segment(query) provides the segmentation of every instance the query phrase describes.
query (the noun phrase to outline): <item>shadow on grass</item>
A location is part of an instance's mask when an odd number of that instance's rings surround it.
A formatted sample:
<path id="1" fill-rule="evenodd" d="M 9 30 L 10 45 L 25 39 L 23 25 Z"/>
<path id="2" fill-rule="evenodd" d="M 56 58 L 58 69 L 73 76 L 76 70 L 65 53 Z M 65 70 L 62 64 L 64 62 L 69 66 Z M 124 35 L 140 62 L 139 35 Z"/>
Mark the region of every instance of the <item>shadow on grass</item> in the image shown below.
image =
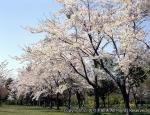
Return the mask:
<path id="1" fill-rule="evenodd" d="M 19 113 L 17 112 L 11 111 L 1 110 L 0 113 Z"/>
<path id="2" fill-rule="evenodd" d="M 135 113 L 132 115 L 150 115 L 150 113 Z"/>
<path id="3" fill-rule="evenodd" d="M 36 114 L 39 112 L 40 113 L 42 113 L 42 115 L 50 115 L 48 114 L 52 115 L 50 114 L 58 115 L 56 114 L 61 115 L 125 115 L 125 113 L 97 113 L 99 114 L 93 113 L 82 113 L 78 112 L 80 113 L 76 112 L 64 112 L 64 108 L 62 108 L 59 110 L 58 110 L 55 108 L 52 109 L 48 108 L 36 107 L 35 105 L 34 107 L 30 106 L 15 106 L 13 105 L 9 106 L 5 105 L 1 107 L 0 108 L 0 114 L 6 115 L 5 114 L 5 113 L 9 113 L 9 115 L 11 115 L 11 113 L 13 114 L 14 112 L 14 115 L 17 115 L 18 112 L 18 115 L 20 115 L 20 112 L 27 112 L 25 111 L 31 112 L 31 111 Z M 150 115 L 150 113 L 133 113 L 133 115 Z"/>

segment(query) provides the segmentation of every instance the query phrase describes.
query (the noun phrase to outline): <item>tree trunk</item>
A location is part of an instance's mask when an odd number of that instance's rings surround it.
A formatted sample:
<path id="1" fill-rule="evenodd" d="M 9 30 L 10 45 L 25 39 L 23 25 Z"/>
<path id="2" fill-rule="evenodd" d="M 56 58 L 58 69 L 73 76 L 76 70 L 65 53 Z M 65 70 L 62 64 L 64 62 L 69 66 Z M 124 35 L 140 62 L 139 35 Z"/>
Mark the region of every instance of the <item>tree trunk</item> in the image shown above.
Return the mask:
<path id="1" fill-rule="evenodd" d="M 38 105 L 41 106 L 41 99 L 39 97 Z"/>
<path id="2" fill-rule="evenodd" d="M 69 95 L 68 102 L 68 108 L 70 111 L 71 107 L 71 89 L 68 90 Z"/>
<path id="3" fill-rule="evenodd" d="M 120 89 L 123 97 L 126 110 L 126 115 L 132 115 L 131 111 L 130 110 L 129 99 L 129 95 L 126 90 L 126 87 L 125 86 L 121 86 Z"/>
<path id="4" fill-rule="evenodd" d="M 50 95 L 50 109 L 54 108 L 53 107 L 52 98 L 52 92 Z"/>
<path id="5" fill-rule="evenodd" d="M 42 106 L 46 107 L 46 100 L 44 98 L 44 105 Z"/>
<path id="6" fill-rule="evenodd" d="M 23 105 L 23 100 L 21 98 L 20 103 L 20 105 Z"/>
<path id="7" fill-rule="evenodd" d="M 95 101 L 95 111 L 97 115 L 98 113 L 98 112 L 100 105 L 99 101 L 98 88 L 96 87 L 94 87 L 94 91 Z"/>
<path id="8" fill-rule="evenodd" d="M 96 114 L 98 114 L 98 112 L 100 105 L 99 100 L 98 87 L 98 77 L 97 79 L 98 76 L 96 74 L 95 79 L 95 84 L 94 88 L 95 102 L 95 106 Z M 98 61 L 94 59 L 94 64 L 95 68 L 100 68 L 100 66 Z"/>
<path id="9" fill-rule="evenodd" d="M 57 93 L 57 110 L 59 110 L 59 93 Z"/>
<path id="10" fill-rule="evenodd" d="M 78 103 L 78 106 L 80 110 L 81 108 L 81 100 L 79 99 L 81 99 L 80 96 L 79 92 L 77 91 L 76 90 L 76 95 Z"/>
<path id="11" fill-rule="evenodd" d="M 1 99 L 2 101 L 1 97 L 1 93 L 0 95 L 0 107 L 2 104 L 2 102 Z"/>
<path id="12" fill-rule="evenodd" d="M 109 94 L 108 92 L 107 99 L 107 107 L 109 110 Z"/>
<path id="13" fill-rule="evenodd" d="M 104 96 L 102 97 L 101 98 L 103 102 L 103 107 L 105 108 L 106 107 L 105 98 Z"/>
<path id="14" fill-rule="evenodd" d="M 137 94 L 133 93 L 134 101 L 136 108 L 138 108 L 138 105 L 136 95 Z"/>

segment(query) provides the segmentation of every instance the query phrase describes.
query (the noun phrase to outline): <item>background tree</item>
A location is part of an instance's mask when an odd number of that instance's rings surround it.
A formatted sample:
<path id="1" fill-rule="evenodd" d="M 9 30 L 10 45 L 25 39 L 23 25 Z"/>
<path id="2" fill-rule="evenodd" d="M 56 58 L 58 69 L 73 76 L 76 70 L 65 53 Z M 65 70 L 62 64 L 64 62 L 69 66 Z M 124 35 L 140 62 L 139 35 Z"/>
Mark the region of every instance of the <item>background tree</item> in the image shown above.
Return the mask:
<path id="1" fill-rule="evenodd" d="M 4 61 L 0 63 L 0 104 L 1 106 L 1 102 L 2 100 L 7 98 L 8 92 L 7 88 L 5 86 L 7 79 L 8 78 L 10 74 L 9 75 L 10 72 L 7 68 L 8 63 L 5 61 Z"/>

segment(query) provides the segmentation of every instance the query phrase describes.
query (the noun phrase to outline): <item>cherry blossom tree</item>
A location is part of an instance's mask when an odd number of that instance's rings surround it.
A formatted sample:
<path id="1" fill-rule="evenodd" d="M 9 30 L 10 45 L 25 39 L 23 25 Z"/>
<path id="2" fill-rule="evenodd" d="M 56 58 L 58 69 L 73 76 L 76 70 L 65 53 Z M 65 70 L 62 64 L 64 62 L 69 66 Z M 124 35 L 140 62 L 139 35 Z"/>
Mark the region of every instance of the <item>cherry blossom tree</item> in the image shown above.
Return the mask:
<path id="1" fill-rule="evenodd" d="M 5 61 L 4 61 L 0 63 L 0 86 L 4 86 L 5 84 L 5 82 L 9 74 L 8 75 L 9 71 L 7 68 L 8 63 Z"/>
<path id="2" fill-rule="evenodd" d="M 149 17 L 150 13 L 150 1 L 148 0 L 141 0 L 142 4 L 142 10 L 144 10 L 147 16 L 148 15 Z"/>
<path id="3" fill-rule="evenodd" d="M 130 114 L 129 98 L 129 94 L 130 90 L 129 85 L 133 80 L 133 75 L 131 71 L 132 68 L 143 68 L 148 61 L 149 63 L 149 51 L 150 47 L 146 39 L 147 32 L 142 28 L 141 24 L 145 18 L 145 13 L 141 8 L 141 0 L 108 0 L 110 1 L 104 0 L 56 0 L 63 5 L 62 9 L 58 12 L 55 19 L 51 19 L 47 18 L 37 29 L 28 28 L 32 33 L 41 32 L 46 32 L 48 40 L 56 42 L 50 48 L 47 52 L 51 53 L 51 49 L 55 48 L 56 53 L 53 54 L 54 57 L 60 57 L 66 61 L 74 70 L 74 71 L 84 79 L 94 88 L 95 93 L 96 111 L 99 107 L 99 99 L 98 95 L 99 79 L 105 79 L 106 76 L 113 80 L 118 86 L 122 94 L 125 104 L 127 110 L 127 114 Z M 143 73 L 141 76 L 145 75 L 147 73 Z"/>
<path id="4" fill-rule="evenodd" d="M 5 86 L 6 81 L 10 74 L 9 75 L 10 72 L 7 68 L 8 63 L 5 61 L 4 61 L 0 63 L 0 106 L 1 104 L 1 99 L 6 97 L 8 93 L 7 88 Z"/>
<path id="5" fill-rule="evenodd" d="M 10 85 L 9 83 L 9 91 L 10 89 L 9 94 L 7 100 L 10 102 L 16 101 L 17 99 L 17 83 L 18 81 L 17 80 L 13 80 L 11 83 Z"/>
<path id="6" fill-rule="evenodd" d="M 21 90 L 22 91 L 17 91 L 21 94 L 27 95 L 22 92 L 28 93 L 28 91 L 32 86 L 32 92 L 34 96 L 33 99 L 34 99 L 38 100 L 41 94 L 42 95 L 44 93 L 50 94 L 51 96 L 55 94 L 57 95 L 57 101 L 59 97 L 59 94 L 61 94 L 67 89 L 64 89 L 60 86 L 66 85 L 69 90 L 71 86 L 68 83 L 68 79 L 70 79 L 74 77 L 76 73 L 73 73 L 72 68 L 68 66 L 66 66 L 66 61 L 63 60 L 58 54 L 59 49 L 61 49 L 62 48 L 57 49 L 57 47 L 54 47 L 54 44 L 57 44 L 58 46 L 57 42 L 52 41 L 52 42 L 46 40 L 42 41 L 31 48 L 32 47 L 28 47 L 24 49 L 25 53 L 20 57 L 17 57 L 16 59 L 23 62 L 27 62 L 30 63 L 28 67 L 19 72 L 20 73 L 19 78 L 20 78 L 18 86 L 19 90 Z M 59 110 L 59 102 L 57 102 L 57 107 Z M 48 52 L 49 49 L 52 52 Z M 83 80 L 79 77 L 79 79 Z M 84 82 L 82 83 L 83 85 L 84 83 Z M 80 85 L 81 86 L 81 82 Z"/>

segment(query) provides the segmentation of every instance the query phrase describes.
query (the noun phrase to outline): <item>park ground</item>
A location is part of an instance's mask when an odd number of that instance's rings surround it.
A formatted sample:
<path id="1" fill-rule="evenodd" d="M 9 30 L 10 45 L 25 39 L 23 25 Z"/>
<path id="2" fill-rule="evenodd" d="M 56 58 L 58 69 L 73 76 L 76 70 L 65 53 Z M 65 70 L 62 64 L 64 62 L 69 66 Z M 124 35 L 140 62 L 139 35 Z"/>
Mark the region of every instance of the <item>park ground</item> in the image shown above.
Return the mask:
<path id="1" fill-rule="evenodd" d="M 0 107 L 0 115 L 95 115 L 92 113 L 74 113 L 64 112 L 63 110 L 57 111 L 55 109 L 51 110 L 47 108 L 28 106 L 24 106 L 8 105 L 4 105 Z M 121 113 L 101 113 L 103 114 L 99 114 L 102 115 L 125 115 Z M 134 115 L 149 115 L 150 113 L 134 113 Z"/>

